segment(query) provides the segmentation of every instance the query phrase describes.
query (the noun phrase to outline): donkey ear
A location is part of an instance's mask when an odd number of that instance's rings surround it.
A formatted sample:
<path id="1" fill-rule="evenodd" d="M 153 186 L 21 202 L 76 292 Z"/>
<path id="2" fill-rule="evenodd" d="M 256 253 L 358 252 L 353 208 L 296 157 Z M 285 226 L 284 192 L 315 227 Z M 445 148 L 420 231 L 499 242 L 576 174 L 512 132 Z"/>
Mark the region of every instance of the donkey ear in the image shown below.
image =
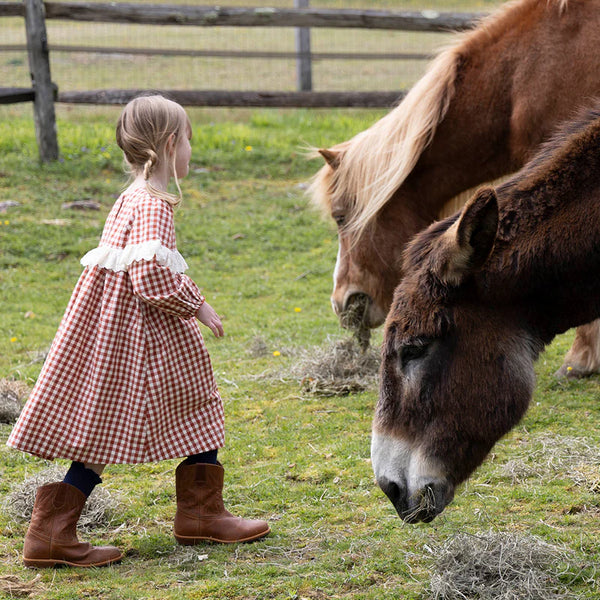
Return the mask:
<path id="1" fill-rule="evenodd" d="M 457 222 L 446 233 L 454 237 L 442 278 L 448 283 L 457 285 L 469 274 L 483 265 L 492 250 L 496 238 L 498 223 L 498 205 L 495 191 L 491 188 L 483 188 L 477 192 L 473 198 L 467 202 Z"/>
<path id="2" fill-rule="evenodd" d="M 342 152 L 328 149 L 319 149 L 318 152 L 325 160 L 329 166 L 335 169 L 339 166 L 341 158 Z"/>

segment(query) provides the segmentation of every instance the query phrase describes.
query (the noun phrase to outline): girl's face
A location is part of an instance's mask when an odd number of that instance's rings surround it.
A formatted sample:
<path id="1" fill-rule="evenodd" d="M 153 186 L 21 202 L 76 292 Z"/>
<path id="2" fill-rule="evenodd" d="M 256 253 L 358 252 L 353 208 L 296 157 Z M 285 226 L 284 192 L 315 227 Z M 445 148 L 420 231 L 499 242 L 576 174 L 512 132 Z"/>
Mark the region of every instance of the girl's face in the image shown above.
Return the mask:
<path id="1" fill-rule="evenodd" d="M 175 147 L 175 173 L 178 179 L 185 177 L 188 173 L 189 169 L 189 163 L 191 156 L 191 146 L 190 142 L 191 136 L 191 131 L 188 129 L 185 134 L 180 136 Z"/>

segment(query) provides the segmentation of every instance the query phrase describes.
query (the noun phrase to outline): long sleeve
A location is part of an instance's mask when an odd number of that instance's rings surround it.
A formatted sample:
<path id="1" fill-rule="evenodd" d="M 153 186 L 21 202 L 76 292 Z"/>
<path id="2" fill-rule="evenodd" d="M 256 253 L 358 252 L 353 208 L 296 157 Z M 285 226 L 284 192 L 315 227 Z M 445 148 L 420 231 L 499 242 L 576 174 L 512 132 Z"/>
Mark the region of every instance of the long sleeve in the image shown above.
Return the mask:
<path id="1" fill-rule="evenodd" d="M 192 318 L 205 300 L 195 283 L 182 272 L 188 267 L 176 248 L 175 233 L 172 207 L 162 200 L 148 196 L 145 200 L 137 204 L 127 243 L 127 248 L 132 248 L 134 257 L 128 264 L 128 270 L 134 293 L 141 300 L 161 310 L 185 319 Z M 141 261 L 139 251 L 140 247 L 147 249 Z"/>
<path id="2" fill-rule="evenodd" d="M 148 261 L 144 260 L 133 262 L 129 267 L 129 274 L 135 295 L 145 302 L 163 311 L 185 319 L 192 318 L 205 300 L 196 284 L 184 274 L 174 272 L 168 267 L 160 265 L 155 257 Z"/>

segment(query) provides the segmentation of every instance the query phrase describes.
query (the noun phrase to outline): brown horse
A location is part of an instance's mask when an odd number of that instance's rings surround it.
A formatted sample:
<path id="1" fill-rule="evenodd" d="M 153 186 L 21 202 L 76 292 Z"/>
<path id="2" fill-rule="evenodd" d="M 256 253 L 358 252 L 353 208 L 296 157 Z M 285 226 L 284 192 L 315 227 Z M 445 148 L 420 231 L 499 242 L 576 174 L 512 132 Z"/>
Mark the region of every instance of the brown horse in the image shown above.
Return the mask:
<path id="1" fill-rule="evenodd" d="M 560 332 L 600 316 L 600 102 L 583 117 L 564 127 L 521 172 L 495 190 L 484 187 L 467 204 L 461 214 L 434 224 L 414 238 L 405 251 L 404 278 L 396 290 L 385 326 L 380 394 L 373 425 L 372 460 L 376 479 L 404 521 L 431 521 L 452 499 L 456 485 L 464 481 L 483 460 L 494 444 L 518 422 L 528 407 L 535 381 L 533 365 L 541 350 Z"/>
<path id="2" fill-rule="evenodd" d="M 563 120 L 570 119 L 600 91 L 600 0 L 517 0 L 494 13 L 473 30 L 456 36 L 455 42 L 432 62 L 427 72 L 395 109 L 359 135 L 330 149 L 320 151 L 327 163 L 316 175 L 311 187 L 312 199 L 334 218 L 339 228 L 339 252 L 334 274 L 333 307 L 344 324 L 357 306 L 366 305 L 356 329 L 381 326 L 390 307 L 394 288 L 402 277 L 402 249 L 412 236 L 438 218 L 445 204 L 460 193 L 520 169 Z M 585 374 L 600 369 L 600 330 L 597 324 L 579 332 L 562 371 L 570 365 L 575 373 Z"/>

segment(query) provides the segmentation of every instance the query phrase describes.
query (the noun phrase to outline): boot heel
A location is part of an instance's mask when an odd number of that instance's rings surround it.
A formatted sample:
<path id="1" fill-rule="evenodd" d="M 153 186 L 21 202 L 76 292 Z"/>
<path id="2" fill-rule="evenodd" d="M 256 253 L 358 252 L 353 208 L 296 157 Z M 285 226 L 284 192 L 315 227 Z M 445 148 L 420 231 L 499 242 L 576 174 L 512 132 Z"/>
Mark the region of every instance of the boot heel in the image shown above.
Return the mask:
<path id="1" fill-rule="evenodd" d="M 178 544 L 186 546 L 192 546 L 202 542 L 207 540 L 205 540 L 198 538 L 183 537 L 178 535 L 174 535 L 175 538 Z"/>
<path id="2" fill-rule="evenodd" d="M 58 561 L 53 560 L 43 559 L 27 559 L 23 556 L 23 563 L 25 567 L 30 568 L 34 568 L 38 569 L 45 568 L 53 568 L 59 565 Z"/>

